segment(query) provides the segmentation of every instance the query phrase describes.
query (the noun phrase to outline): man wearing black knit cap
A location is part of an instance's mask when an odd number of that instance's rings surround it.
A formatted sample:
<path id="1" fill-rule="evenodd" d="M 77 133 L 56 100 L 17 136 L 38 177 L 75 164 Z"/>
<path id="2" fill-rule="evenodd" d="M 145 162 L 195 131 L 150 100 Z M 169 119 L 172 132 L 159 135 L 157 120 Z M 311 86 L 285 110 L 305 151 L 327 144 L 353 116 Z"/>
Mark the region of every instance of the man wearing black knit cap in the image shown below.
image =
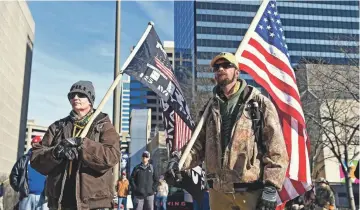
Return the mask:
<path id="1" fill-rule="evenodd" d="M 89 120 L 94 111 L 93 106 L 95 99 L 95 91 L 92 82 L 88 81 L 79 81 L 72 85 L 67 96 L 72 108 L 72 110 L 68 116 L 53 123 L 48 129 L 42 141 L 42 145 L 34 148 L 31 160 L 31 166 L 47 177 L 46 191 L 48 198 L 48 205 L 50 209 L 64 209 L 68 210 L 83 209 L 102 209 L 111 208 L 113 196 L 113 182 L 112 167 L 119 162 L 120 153 L 119 148 L 119 136 L 111 123 L 107 114 L 101 112 L 94 120 L 86 137 L 82 138 L 79 137 Z"/>

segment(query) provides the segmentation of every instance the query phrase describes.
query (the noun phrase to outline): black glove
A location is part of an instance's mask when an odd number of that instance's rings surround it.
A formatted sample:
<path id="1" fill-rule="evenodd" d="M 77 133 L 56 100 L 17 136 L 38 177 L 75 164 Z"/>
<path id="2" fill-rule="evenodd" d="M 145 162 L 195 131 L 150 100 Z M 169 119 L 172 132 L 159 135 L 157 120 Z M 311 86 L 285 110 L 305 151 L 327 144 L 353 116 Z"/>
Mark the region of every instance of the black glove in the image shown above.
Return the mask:
<path id="1" fill-rule="evenodd" d="M 79 137 L 73 137 L 75 138 L 70 138 L 62 139 L 62 141 L 60 142 L 62 142 L 64 146 L 69 147 L 80 147 L 82 145 L 83 139 Z"/>
<path id="2" fill-rule="evenodd" d="M 274 210 L 276 209 L 277 201 L 276 199 L 277 195 L 277 191 L 275 187 L 271 186 L 265 186 L 261 196 L 258 203 L 257 208 L 259 210 Z"/>
<path id="3" fill-rule="evenodd" d="M 71 160 L 78 159 L 78 150 L 80 150 L 81 149 L 82 139 L 78 137 L 74 137 L 76 138 L 72 138 L 62 139 L 61 141 L 53 150 L 53 155 L 57 160 L 64 159 Z"/>
<path id="4" fill-rule="evenodd" d="M 75 159 L 78 159 L 78 148 L 74 147 L 65 147 L 64 154 L 66 159 L 71 161 Z"/>
<path id="5" fill-rule="evenodd" d="M 175 185 L 182 180 L 181 171 L 180 173 L 179 166 L 180 156 L 178 152 L 173 152 L 172 154 L 172 158 L 170 159 L 168 163 L 168 167 L 164 177 L 165 181 L 170 185 L 173 186 Z"/>
<path id="6" fill-rule="evenodd" d="M 60 142 L 53 150 L 52 153 L 55 159 L 59 160 L 64 159 L 65 159 L 65 149 L 64 144 L 63 146 Z"/>

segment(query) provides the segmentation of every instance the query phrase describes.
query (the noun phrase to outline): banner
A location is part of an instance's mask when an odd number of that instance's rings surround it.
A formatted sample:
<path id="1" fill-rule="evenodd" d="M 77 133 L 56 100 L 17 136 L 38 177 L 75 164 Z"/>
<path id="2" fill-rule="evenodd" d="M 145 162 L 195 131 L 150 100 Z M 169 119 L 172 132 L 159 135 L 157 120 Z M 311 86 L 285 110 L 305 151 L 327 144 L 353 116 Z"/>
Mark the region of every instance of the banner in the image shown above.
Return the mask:
<path id="1" fill-rule="evenodd" d="M 150 24 L 126 62 L 125 61 L 123 72 L 131 76 L 155 92 L 161 99 L 161 106 L 163 110 L 163 119 L 167 136 L 167 143 L 172 146 L 170 152 L 180 150 L 191 137 L 192 132 L 195 128 L 195 124 L 192 118 L 183 93 L 179 84 L 174 74 L 169 60 L 161 42 L 152 24 Z M 203 196 L 204 182 L 203 171 L 201 167 L 197 167 L 184 173 L 184 181 L 180 184 L 182 188 L 189 192 L 195 199 L 201 202 Z"/>

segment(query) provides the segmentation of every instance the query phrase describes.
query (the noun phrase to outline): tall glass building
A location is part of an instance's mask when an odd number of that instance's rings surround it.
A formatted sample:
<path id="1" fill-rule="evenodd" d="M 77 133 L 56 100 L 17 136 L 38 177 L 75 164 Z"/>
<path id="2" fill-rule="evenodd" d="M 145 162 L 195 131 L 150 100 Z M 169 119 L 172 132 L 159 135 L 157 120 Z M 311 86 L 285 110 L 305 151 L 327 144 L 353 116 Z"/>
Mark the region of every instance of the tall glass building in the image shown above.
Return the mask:
<path id="1" fill-rule="evenodd" d="M 122 86 L 121 95 L 120 110 L 121 116 L 120 118 L 121 122 L 120 131 L 121 133 L 125 132 L 129 132 L 130 126 L 129 127 L 130 119 L 130 76 L 129 76 L 125 74 L 124 75 L 122 79 Z"/>
<path id="2" fill-rule="evenodd" d="M 175 67 L 176 71 L 186 69 L 195 79 L 204 78 L 213 78 L 209 65 L 212 58 L 217 54 L 224 51 L 235 53 L 240 43 L 259 7 L 261 1 L 256 0 L 252 1 L 175 1 L 174 5 L 175 55 Z M 278 1 L 277 4 L 281 19 L 292 64 L 294 65 L 298 63 L 304 58 L 308 60 L 321 60 L 330 64 L 345 64 L 349 61 L 345 57 L 359 58 L 359 2 L 354 0 L 352 1 Z M 248 81 L 248 83 L 256 85 L 249 75 L 243 74 L 240 76 Z M 198 85 L 193 88 L 200 90 L 207 87 Z M 189 58 L 184 62 L 183 57 Z M 347 51 L 346 55 L 343 51 Z"/>
<path id="3" fill-rule="evenodd" d="M 131 77 L 130 87 L 131 91 L 130 102 L 130 112 L 135 109 L 151 109 L 151 130 L 154 131 L 156 126 L 157 127 L 161 127 L 163 125 L 162 118 L 162 113 L 160 105 L 160 101 L 157 95 L 151 90 L 140 82 L 136 80 Z"/>

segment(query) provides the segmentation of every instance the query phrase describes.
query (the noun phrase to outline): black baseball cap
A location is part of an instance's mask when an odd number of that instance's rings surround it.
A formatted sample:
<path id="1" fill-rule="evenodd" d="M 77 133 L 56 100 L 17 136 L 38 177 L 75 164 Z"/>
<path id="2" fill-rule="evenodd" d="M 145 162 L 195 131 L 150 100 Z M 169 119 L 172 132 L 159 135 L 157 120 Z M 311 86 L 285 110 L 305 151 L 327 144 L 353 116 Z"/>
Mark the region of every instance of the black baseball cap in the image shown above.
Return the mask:
<path id="1" fill-rule="evenodd" d="M 142 155 L 142 157 L 145 157 L 150 158 L 150 153 L 148 151 L 144 151 Z"/>

